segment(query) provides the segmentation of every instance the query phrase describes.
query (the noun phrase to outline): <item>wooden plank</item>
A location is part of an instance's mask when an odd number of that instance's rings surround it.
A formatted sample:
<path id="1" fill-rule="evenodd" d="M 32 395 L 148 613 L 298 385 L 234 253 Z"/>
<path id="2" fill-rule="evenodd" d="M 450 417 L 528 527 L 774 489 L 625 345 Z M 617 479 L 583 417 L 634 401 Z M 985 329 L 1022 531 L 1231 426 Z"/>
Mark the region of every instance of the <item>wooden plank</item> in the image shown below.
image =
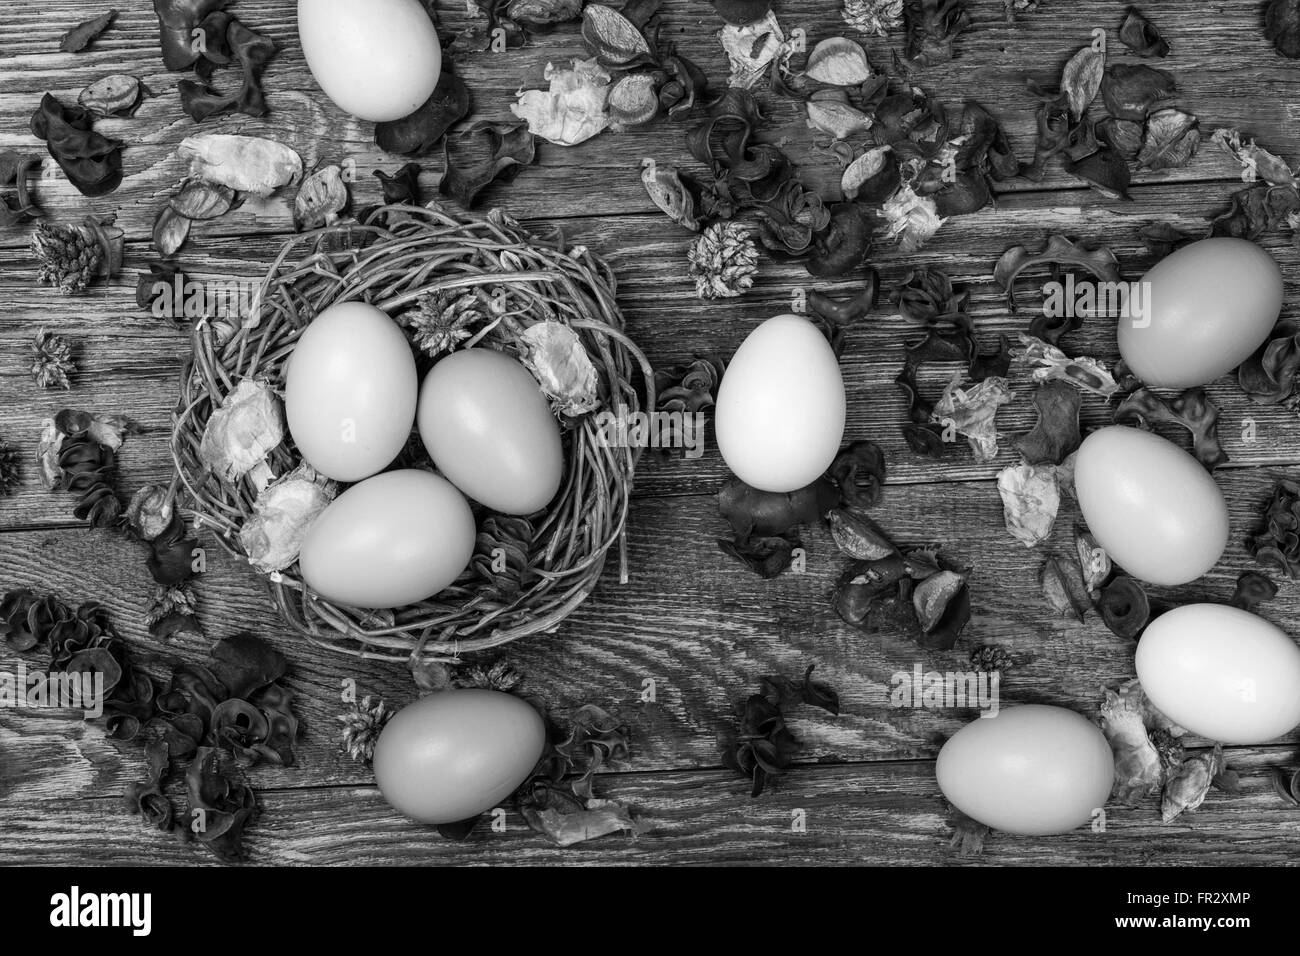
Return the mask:
<path id="1" fill-rule="evenodd" d="M 0 82 L 0 149 L 39 147 L 26 127 L 42 93 L 49 91 L 70 102 L 89 83 L 113 71 L 141 75 L 159 96 L 145 104 L 134 120 L 104 120 L 101 130 L 129 141 L 126 182 L 116 194 L 88 202 L 59 176 L 41 182 L 37 197 L 52 216 L 63 218 L 117 210 L 132 237 L 147 236 L 156 204 L 184 173 L 173 149 L 197 127 L 180 111 L 174 85 L 184 76 L 162 70 L 155 21 L 147 6 L 122 11 L 114 28 L 82 55 L 57 54 L 57 37 L 87 12 L 81 0 L 60 0 L 17 12 L 0 25 L 0 48 L 7 56 Z M 1176 50 L 1161 66 L 1177 74 L 1181 102 L 1202 117 L 1206 132 L 1223 123 L 1243 126 L 1284 156 L 1300 156 L 1294 71 L 1261 36 L 1256 6 L 1244 0 L 1221 4 L 1219 17 L 1205 17 L 1199 0 L 1164 0 L 1157 20 Z M 1021 156 L 1030 158 L 1034 139 L 1033 101 L 1023 88 L 1026 69 L 1044 83 L 1054 83 L 1065 60 L 1086 41 L 1093 25 L 1110 29 L 1112 57 L 1126 56 L 1114 35 L 1122 12 L 1112 3 L 1097 0 L 1045 8 L 1010 25 L 1003 21 L 1001 0 L 972 3 L 976 23 L 959 39 L 957 60 L 912 77 L 956 109 L 972 94 L 1003 120 Z M 352 119 L 327 102 L 309 76 L 298 45 L 293 0 L 275 0 L 241 12 L 251 26 L 271 36 L 282 49 L 265 74 L 271 115 L 263 120 L 227 116 L 200 124 L 197 131 L 237 131 L 280 138 L 300 151 L 308 166 L 352 157 L 365 183 L 375 168 L 391 168 L 399 161 L 374 147 L 371 125 Z M 681 138 L 689 123 L 662 121 L 646 129 L 603 135 L 572 149 L 542 144 L 538 168 L 528 170 L 513 185 L 486 193 L 487 201 L 509 200 L 537 216 L 566 216 L 590 204 L 592 182 L 599 183 L 605 213 L 645 212 L 653 209 L 635 176 L 641 157 L 651 155 L 664 162 L 688 162 Z M 588 54 L 572 24 L 519 51 L 457 55 L 454 63 L 475 96 L 475 119 L 507 118 L 518 87 L 541 87 L 545 63 Z M 763 138 L 784 142 L 810 183 L 832 196 L 839 177 L 823 136 L 810 133 L 798 104 L 764 94 L 771 115 Z M 728 73 L 715 33 L 722 23 L 702 4 L 667 0 L 663 9 L 664 32 L 720 86 Z M 847 31 L 834 4 L 802 0 L 779 5 L 785 29 L 803 28 L 811 42 Z M 1138 183 L 1236 179 L 1236 164 L 1216 150 L 1208 149 L 1184 170 L 1139 174 Z M 898 35 L 864 40 L 873 62 L 883 70 L 903 39 Z M 468 24 L 459 0 L 439 0 L 437 5 L 447 37 Z M 277 199 L 274 217 L 248 212 L 252 228 L 267 232 L 286 207 Z M 1054 167 L 1044 185 L 1051 188 L 1077 187 L 1078 182 Z M 1004 191 L 1042 188 L 1026 181 L 999 186 Z M 428 183 L 441 161 L 431 159 Z"/>
<path id="2" fill-rule="evenodd" d="M 1028 327 L 1034 305 L 1033 280 L 1022 282 L 1025 311 L 1012 316 L 990 276 L 1006 236 L 1020 236 L 1033 245 L 1058 230 L 1111 245 L 1132 277 L 1151 263 L 1136 234 L 1141 225 L 1160 218 L 1189 227 L 1231 187 L 1215 184 L 1193 203 L 1172 187 L 1150 187 L 1131 215 L 1118 215 L 1094 200 L 1080 206 L 1058 205 L 1059 194 L 1022 195 L 990 215 L 991 230 L 973 220 L 959 220 L 925 253 L 906 257 L 886 252 L 877 261 L 886 295 L 878 311 L 849 334 L 842 363 L 850 401 L 846 440 L 871 438 L 886 448 L 892 482 L 986 479 L 1016 460 L 1013 438 L 1033 426 L 1032 385 L 1023 369 L 1011 374 L 1014 402 L 999 412 L 999 427 L 1008 437 L 997 460 L 980 465 L 963 445 L 938 461 L 919 458 L 905 446 L 898 427 L 906 419 L 903 398 L 892 381 L 902 365 L 904 343 L 918 339 L 921 330 L 894 315 L 889 301 L 914 265 L 935 264 L 970 286 L 978 336 L 987 351 L 1001 332 L 1013 336 Z M 136 272 L 147 257 L 138 245 L 131 246 L 131 267 L 112 285 L 95 285 L 83 295 L 67 297 L 33 284 L 34 264 L 24 252 L 14 268 L 0 271 L 0 292 L 7 304 L 0 323 L 0 436 L 33 454 L 42 421 L 66 405 L 129 415 L 140 427 L 121 453 L 124 490 L 170 478 L 169 422 L 188 336 L 171 323 L 141 312 L 133 301 Z M 701 302 L 684 271 L 689 235 L 659 215 L 575 220 L 566 234 L 607 254 L 621 278 L 620 297 L 632 334 L 659 368 L 702 354 L 729 355 L 759 321 L 792 308 L 795 291 L 816 288 L 851 289 L 854 283 L 814 284 L 800 265 L 764 262 L 754 289 L 739 299 Z M 1295 463 L 1300 455 L 1300 417 L 1286 408 L 1251 403 L 1229 375 L 1212 386 L 1209 394 L 1222 407 L 1221 433 L 1233 467 Z M 280 238 L 202 239 L 203 253 L 184 257 L 197 279 L 259 276 L 279 252 Z M 711 493 L 727 475 L 710 436 L 703 459 L 661 463 L 646 457 L 638 474 L 637 495 Z M 29 376 L 31 338 L 41 326 L 78 341 L 81 372 L 71 393 L 37 390 Z M 67 504 L 41 487 L 34 467 L 29 467 L 15 496 L 0 500 L 0 528 L 42 526 L 67 520 Z M 1071 351 L 1112 361 L 1118 357 L 1112 323 L 1096 319 L 1064 341 Z M 1275 238 L 1267 244 L 1288 277 L 1284 316 L 1292 316 L 1300 289 L 1300 250 Z M 1085 425 L 1105 424 L 1111 414 L 1105 402 L 1089 397 L 1084 404 Z M 954 368 L 926 369 L 923 385 L 936 397 Z"/>
<path id="3" fill-rule="evenodd" d="M 997 492 L 990 482 L 892 487 L 876 517 L 904 547 L 936 543 L 971 566 L 973 620 L 953 651 L 925 651 L 892 634 L 862 634 L 838 621 L 827 596 L 847 563 L 822 529 L 806 533 L 807 570 L 764 582 L 718 551 L 714 540 L 726 530 L 709 496 L 638 500 L 630 524 L 631 582 L 622 587 L 608 574 L 593 597 L 554 634 L 509 645 L 503 656 L 527 675 L 527 689 L 562 714 L 588 701 L 621 712 L 633 728 L 636 752 L 623 769 L 641 771 L 716 766 L 735 703 L 753 692 L 762 674 L 800 675 L 808 665 L 842 695 L 843 713 L 837 718 L 806 707 L 791 715 L 806 760 L 847 761 L 933 757 L 940 741 L 974 716 L 972 710 L 894 708 L 889 699 L 895 673 L 923 670 L 965 671 L 970 648 L 985 643 L 1004 645 L 1016 662 L 1000 688 L 1003 703 L 1056 703 L 1094 715 L 1103 684 L 1133 676 L 1133 644 L 1113 636 L 1093 614 L 1084 625 L 1056 618 L 1039 594 L 1036 576 L 1045 552 L 1068 554 L 1075 511 L 1064 508 L 1052 543 L 1030 552 L 1004 532 Z M 209 568 L 197 584 L 200 617 L 212 639 L 247 629 L 271 638 L 290 657 L 304 731 L 300 768 L 264 771 L 268 785 L 353 784 L 369 777 L 337 751 L 336 723 L 342 679 L 353 678 L 360 694 L 379 693 L 399 704 L 414 698 L 410 677 L 400 665 L 359 661 L 313 647 L 280 626 L 252 572 L 215 547 L 208 547 Z M 146 634 L 142 621 L 150 588 L 138 547 L 96 531 L 53 530 L 0 535 L 0 583 L 54 591 L 72 604 L 91 598 L 104 601 L 145 669 L 161 679 L 177 659 L 202 661 L 208 645 L 200 640 L 165 646 Z M 121 788 L 141 771 L 139 748 L 115 749 L 72 721 L 43 714 L 0 714 L 0 777 L 6 764 L 35 775 L 24 788 L 50 797 L 91 796 L 106 780 Z M 1178 602 L 1229 599 L 1238 572 L 1254 565 L 1241 546 L 1273 477 L 1266 469 L 1227 473 L 1221 479 L 1232 514 L 1233 541 L 1221 564 L 1199 583 L 1152 594 Z M 1284 583 L 1278 599 L 1262 609 L 1265 617 L 1292 631 L 1300 614 L 1300 590 Z M 0 667 L 12 674 L 18 657 L 0 648 Z M 643 704 L 643 691 L 652 685 L 655 700 Z"/>
<path id="4" fill-rule="evenodd" d="M 246 846 L 255 865 L 662 865 L 669 864 L 888 865 L 1126 865 L 1167 866 L 1290 865 L 1300 841 L 1300 818 L 1273 793 L 1267 770 L 1285 760 L 1276 751 L 1234 750 L 1230 759 L 1245 772 L 1241 794 L 1212 793 L 1198 810 L 1164 827 L 1153 802 L 1138 808 L 1107 808 L 1104 833 L 1083 829 L 1061 836 L 1035 838 L 993 834 L 980 857 L 963 858 L 951 847 L 945 807 L 928 761 L 795 768 L 772 790 L 751 801 L 743 781 L 719 771 L 602 775 L 598 791 L 635 807 L 648 829 L 634 840 L 619 834 L 561 850 L 547 844 L 511 809 L 504 818 L 504 833 L 481 824 L 465 843 L 453 843 L 396 815 L 372 787 L 349 787 L 262 791 L 260 817 L 247 832 Z M 73 799 L 42 802 L 0 801 L 0 864 L 71 865 L 99 859 L 118 865 L 209 865 L 215 861 L 208 852 L 179 844 L 175 837 L 145 828 L 110 799 Z"/>

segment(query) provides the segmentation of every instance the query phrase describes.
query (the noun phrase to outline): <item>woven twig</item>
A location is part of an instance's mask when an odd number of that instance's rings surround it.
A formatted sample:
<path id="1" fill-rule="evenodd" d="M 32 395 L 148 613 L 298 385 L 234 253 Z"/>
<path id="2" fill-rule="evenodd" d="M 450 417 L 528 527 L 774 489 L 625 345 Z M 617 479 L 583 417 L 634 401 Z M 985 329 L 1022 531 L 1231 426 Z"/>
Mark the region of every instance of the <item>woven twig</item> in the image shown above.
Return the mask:
<path id="1" fill-rule="evenodd" d="M 363 223 L 341 224 L 302 234 L 287 242 L 263 279 L 242 327 L 222 345 L 209 323 L 200 323 L 193 334 L 193 356 L 183 370 L 171 444 L 178 478 L 197 522 L 212 530 L 225 548 L 243 559 L 237 532 L 252 513 L 258 490 L 247 477 L 231 485 L 206 471 L 198 451 L 208 417 L 244 378 L 259 378 L 282 392 L 284 367 L 302 330 L 327 306 L 346 300 L 362 300 L 395 315 L 429 293 L 486 285 L 505 290 L 505 306 L 471 333 L 511 339 L 536 321 L 564 321 L 578 334 L 599 374 L 601 407 L 624 406 L 630 411 L 654 408 L 653 373 L 639 349 L 627 338 L 616 300 L 616 279 L 608 265 L 583 247 L 570 246 L 559 233 L 545 239 L 531 234 L 497 210 L 484 219 L 456 218 L 443 209 L 404 205 L 377 208 Z M 565 472 L 560 493 L 535 524 L 527 584 L 509 601 L 471 569 L 432 600 L 394 610 L 372 611 L 331 604 L 304 587 L 295 566 L 267 578 L 275 603 L 289 626 L 315 643 L 365 659 L 446 661 L 555 628 L 591 594 L 611 548 L 618 546 L 620 581 L 627 581 L 624 534 L 633 474 L 640 449 L 605 447 L 589 414 L 564 428 Z M 284 475 L 300 463 L 288 439 L 269 455 L 273 472 Z"/>

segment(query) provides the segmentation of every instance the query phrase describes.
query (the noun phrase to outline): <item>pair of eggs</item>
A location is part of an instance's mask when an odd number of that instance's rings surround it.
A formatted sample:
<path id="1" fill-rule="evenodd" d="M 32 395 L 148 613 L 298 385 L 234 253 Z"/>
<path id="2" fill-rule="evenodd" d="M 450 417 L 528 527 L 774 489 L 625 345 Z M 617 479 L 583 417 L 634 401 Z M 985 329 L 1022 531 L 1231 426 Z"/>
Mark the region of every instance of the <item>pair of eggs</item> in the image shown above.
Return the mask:
<path id="1" fill-rule="evenodd" d="M 469 564 L 477 529 L 467 497 L 498 513 L 526 515 L 544 508 L 557 493 L 563 476 L 563 451 L 558 425 L 536 380 L 515 358 L 485 347 L 450 353 L 438 361 L 420 384 L 412 350 L 403 332 L 387 314 L 363 302 L 345 302 L 328 307 L 302 331 L 289 358 L 285 380 L 285 409 L 288 428 L 301 457 L 326 477 L 352 484 L 311 524 L 300 551 L 300 573 L 314 592 L 332 602 L 360 607 L 389 608 L 423 601 L 449 586 Z M 414 425 L 440 475 L 413 468 L 384 472 L 409 442 Z"/>

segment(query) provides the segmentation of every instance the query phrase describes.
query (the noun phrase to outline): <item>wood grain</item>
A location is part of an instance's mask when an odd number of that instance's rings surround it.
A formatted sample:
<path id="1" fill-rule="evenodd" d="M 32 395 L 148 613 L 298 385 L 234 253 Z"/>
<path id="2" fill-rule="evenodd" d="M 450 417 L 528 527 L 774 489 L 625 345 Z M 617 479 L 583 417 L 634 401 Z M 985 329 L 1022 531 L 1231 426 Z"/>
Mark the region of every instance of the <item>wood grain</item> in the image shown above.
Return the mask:
<path id="1" fill-rule="evenodd" d="M 778 863 L 1178 865 L 1293 862 L 1300 819 L 1270 792 L 1268 768 L 1296 765 L 1300 736 L 1228 755 L 1245 780 L 1242 795 L 1213 794 L 1198 814 L 1161 828 L 1154 806 L 1108 810 L 1108 832 L 1039 840 L 998 836 L 978 862 L 953 855 L 931 761 L 941 740 L 974 716 L 972 711 L 893 709 L 887 698 L 892 675 L 912 668 L 963 669 L 972 645 L 1004 644 L 1016 662 L 1002 686 L 1003 703 L 1055 702 L 1094 717 L 1101 684 L 1131 677 L 1133 645 L 1112 636 L 1093 615 L 1083 624 L 1056 619 L 1040 597 L 1035 577 L 1046 553 L 1067 553 L 1075 511 L 1067 504 L 1048 546 L 1029 552 L 1006 534 L 993 475 L 1016 458 L 1012 439 L 1034 423 L 1025 374 L 1013 375 L 1014 401 L 998 418 L 1006 439 L 997 461 L 977 464 L 963 446 L 936 463 L 908 453 L 898 433 L 904 407 L 893 383 L 905 342 L 918 335 L 886 302 L 848 337 L 843 366 L 850 397 L 848 437 L 880 441 L 891 459 L 890 488 L 876 517 L 902 545 L 937 543 L 972 565 L 974 620 L 952 652 L 925 652 L 891 635 L 858 633 L 835 618 L 827 596 L 845 563 L 822 528 L 806 532 L 807 571 L 764 583 L 719 552 L 715 493 L 726 473 L 712 446 L 700 461 L 646 459 L 638 477 L 630 529 L 631 582 L 621 587 L 611 576 L 558 633 L 510 646 L 505 657 L 527 675 L 526 689 L 561 715 L 587 701 L 616 709 L 633 727 L 633 757 L 599 780 L 601 793 L 633 803 L 648 820 L 648 832 L 557 852 L 510 814 L 504 835 L 481 829 L 468 844 L 451 844 L 396 817 L 372 787 L 369 771 L 338 753 L 336 723 L 343 680 L 402 704 L 415 694 L 402 665 L 360 664 L 306 644 L 280 626 L 256 576 L 208 540 L 209 568 L 195 586 L 209 638 L 247 629 L 269 637 L 290 657 L 304 731 L 298 767 L 253 770 L 265 811 L 249 839 L 257 863 Z M 35 184 L 38 203 L 57 221 L 113 213 L 128 236 L 126 272 L 75 297 L 36 287 L 27 229 L 0 231 L 0 435 L 31 456 L 42 420 L 65 405 L 129 414 L 140 426 L 121 453 L 123 492 L 170 477 L 167 426 L 187 338 L 185 330 L 140 312 L 134 302 L 135 273 L 156 257 L 147 240 L 155 211 L 185 174 L 175 146 L 195 131 L 269 135 L 296 147 L 308 166 L 351 158 L 357 165 L 354 205 L 378 201 L 374 172 L 404 162 L 375 148 L 370 126 L 343 115 L 315 89 L 296 44 L 293 0 L 238 4 L 232 9 L 282 47 L 265 78 L 272 115 L 192 122 L 179 111 L 175 75 L 163 72 L 150 7 L 136 3 L 83 55 L 56 53 L 59 34 L 100 9 L 86 0 L 10 3 L 0 26 L 0 149 L 43 150 L 26 125 L 44 91 L 71 102 L 85 85 L 111 72 L 140 74 L 157 94 L 132 120 L 101 121 L 102 131 L 127 139 L 125 184 L 112 196 L 87 201 L 55 171 Z M 537 165 L 482 198 L 540 226 L 554 220 L 614 263 L 631 332 L 659 367 L 702 353 L 730 354 L 749 330 L 812 287 L 853 290 L 862 278 L 815 284 L 801 267 L 763 259 L 756 288 L 738 300 L 701 303 L 684 273 L 690 235 L 656 212 L 638 181 L 642 157 L 693 168 L 681 138 L 694 119 L 598 137 L 571 150 L 542 143 Z M 916 265 L 938 265 L 969 286 L 981 342 L 1025 329 L 1031 313 L 1009 314 L 990 276 L 1007 245 L 1042 242 L 1055 231 L 1112 246 L 1130 278 L 1151 264 L 1137 230 L 1154 220 L 1196 230 L 1242 185 L 1230 158 L 1207 146 L 1187 169 L 1136 175 L 1132 203 L 1109 202 L 1054 168 L 1043 183 L 1000 183 L 996 207 L 949 221 L 922 253 L 908 256 L 881 242 L 871 258 L 890 294 Z M 120 809 L 120 795 L 144 770 L 139 747 L 106 742 L 99 730 L 64 712 L 0 711 L 0 863 L 192 864 L 209 858 L 142 827 Z M 1254 0 L 1165 0 L 1148 10 L 1175 47 L 1162 66 L 1178 76 L 1181 105 L 1199 114 L 1203 131 L 1234 124 L 1286 158 L 1300 157 L 1300 93 L 1294 68 L 1264 41 Z M 103 599 L 146 670 L 161 679 L 176 660 L 202 660 L 206 641 L 159 644 L 142 626 L 151 587 L 136 545 L 76 526 L 68 497 L 42 490 L 30 465 L 16 496 L 0 500 L 0 588 L 30 585 L 70 600 Z M 954 61 L 911 77 L 955 109 L 971 94 L 1002 119 L 1023 159 L 1032 153 L 1033 115 L 1024 75 L 1049 83 L 1095 25 L 1110 28 L 1111 55 L 1133 62 L 1114 38 L 1124 5 L 1098 0 L 1051 5 L 1006 25 L 1001 0 L 978 0 Z M 1241 545 L 1274 481 L 1300 465 L 1300 416 L 1251 404 L 1229 378 L 1211 386 L 1231 463 L 1217 474 L 1231 508 L 1233 541 L 1219 566 L 1199 583 L 1159 595 L 1174 600 L 1227 600 L 1238 572 L 1252 566 Z M 839 718 L 804 708 L 791 715 L 802 762 L 773 792 L 751 802 L 746 782 L 719 768 L 719 749 L 737 701 L 765 674 L 797 675 L 808 665 L 842 694 Z M 197 227 L 180 258 L 199 279 L 258 278 L 292 229 L 292 190 Z M 574 27 L 567 26 L 519 51 L 456 56 L 455 68 L 475 93 L 475 119 L 506 118 L 518 87 L 541 87 L 544 64 L 586 54 Z M 761 92 L 770 121 L 762 137 L 785 144 L 808 183 L 835 199 L 839 174 L 824 137 L 810 133 L 797 106 Z M 707 4 L 665 0 L 664 33 L 719 81 L 726 71 Z M 39 392 L 30 381 L 28 345 L 40 326 L 77 339 L 81 369 L 71 393 Z M 779 19 L 816 40 L 844 32 L 836 3 L 783 0 Z M 1113 327 L 1095 321 L 1065 341 L 1073 353 L 1116 359 Z M 1295 315 L 1300 253 L 1279 235 L 1264 241 L 1287 275 L 1286 317 Z M 1263 615 L 1289 629 L 1300 613 L 1300 591 L 1287 581 Z M 444 39 L 468 24 L 460 0 L 437 0 Z M 902 42 L 898 34 L 864 42 L 878 68 Z M 442 160 L 423 157 L 425 194 L 433 196 Z M 1109 421 L 1106 403 L 1086 401 L 1085 425 Z M 925 383 L 937 393 L 952 370 L 933 369 Z M 12 671 L 19 657 L 0 645 L 0 671 Z M 807 833 L 791 832 L 794 809 L 807 811 Z"/>
<path id="2" fill-rule="evenodd" d="M 1267 772 L 1280 756 L 1269 750 L 1236 750 L 1230 759 L 1245 771 L 1240 795 L 1212 793 L 1199 810 L 1164 827 L 1153 803 L 1134 808 L 1107 808 L 1104 833 L 1083 829 L 1064 836 L 1033 838 L 994 833 L 981 856 L 963 859 L 951 846 L 945 806 L 926 761 L 795 768 L 773 790 L 751 800 L 744 781 L 717 771 L 603 775 L 596 784 L 601 793 L 634 806 L 646 829 L 637 838 L 616 834 L 560 851 L 532 832 L 513 809 L 505 814 L 503 833 L 483 821 L 465 843 L 453 843 L 396 815 L 373 788 L 347 786 L 262 792 L 260 819 L 248 831 L 247 848 L 257 865 L 830 865 L 876 866 L 959 865 L 1215 866 L 1247 860 L 1258 865 L 1292 864 L 1300 836 L 1300 818 L 1273 793 Z M 179 844 L 176 837 L 146 829 L 107 799 L 65 799 L 40 803 L 0 802 L 0 864 L 57 865 L 100 859 L 119 865 L 202 865 L 214 862 L 208 852 Z"/>

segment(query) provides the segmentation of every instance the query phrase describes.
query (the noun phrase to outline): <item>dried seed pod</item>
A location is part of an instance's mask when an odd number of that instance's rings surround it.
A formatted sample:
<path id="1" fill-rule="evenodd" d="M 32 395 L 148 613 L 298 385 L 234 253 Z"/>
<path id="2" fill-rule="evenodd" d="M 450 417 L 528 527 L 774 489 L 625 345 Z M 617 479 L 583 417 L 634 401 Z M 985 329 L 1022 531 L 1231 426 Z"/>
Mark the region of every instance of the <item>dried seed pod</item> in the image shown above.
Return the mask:
<path id="1" fill-rule="evenodd" d="M 897 549 L 878 525 L 867 517 L 844 508 L 836 508 L 829 513 L 828 519 L 832 536 L 837 546 L 848 556 L 857 560 L 878 560 L 897 553 Z"/>
<path id="2" fill-rule="evenodd" d="M 895 153 L 889 145 L 872 147 L 855 159 L 845 169 L 841 178 L 841 187 L 845 200 L 859 199 L 867 203 L 883 202 L 893 193 L 900 183 L 900 169 Z"/>
<path id="3" fill-rule="evenodd" d="M 341 168 L 337 165 L 327 165 L 313 173 L 304 180 L 298 192 L 294 205 L 295 222 L 300 230 L 313 229 L 332 224 L 347 205 L 349 197 L 346 185 L 343 180 Z"/>
<path id="4" fill-rule="evenodd" d="M 676 168 L 665 169 L 658 167 L 654 159 L 648 157 L 643 160 L 641 180 L 646 190 L 655 205 L 673 221 L 692 231 L 698 231 L 700 225 L 695 216 L 694 199 L 690 191 L 683 183 Z"/>
<path id="5" fill-rule="evenodd" d="M 208 220 L 218 218 L 234 207 L 235 191 L 226 186 L 197 179 L 189 179 L 169 202 L 169 206 L 174 212 L 191 220 Z"/>
<path id="6" fill-rule="evenodd" d="M 133 115 L 147 96 L 152 95 L 148 89 L 138 78 L 125 74 L 114 74 L 100 79 L 86 87 L 78 97 L 79 105 L 101 116 L 129 118 Z"/>
<path id="7" fill-rule="evenodd" d="M 169 206 L 164 206 L 158 213 L 155 219 L 152 236 L 155 247 L 162 256 L 167 257 L 175 255 L 186 241 L 190 231 L 192 220 L 176 212 Z"/>
<path id="8" fill-rule="evenodd" d="M 610 119 L 610 128 L 617 132 L 649 123 L 657 116 L 660 108 L 655 77 L 648 73 L 635 73 L 625 76 L 611 87 L 607 103 Z"/>
<path id="9" fill-rule="evenodd" d="M 841 93 L 840 97 L 813 98 L 806 103 L 807 123 L 809 127 L 833 136 L 839 141 L 853 134 L 867 130 L 872 126 L 873 121 L 871 117 L 852 106 Z"/>
<path id="10" fill-rule="evenodd" d="M 865 51 L 857 42 L 845 37 L 830 37 L 817 44 L 809 54 L 805 71 L 807 76 L 819 82 L 830 85 L 847 87 L 858 86 L 872 77 L 872 70 Z"/>

